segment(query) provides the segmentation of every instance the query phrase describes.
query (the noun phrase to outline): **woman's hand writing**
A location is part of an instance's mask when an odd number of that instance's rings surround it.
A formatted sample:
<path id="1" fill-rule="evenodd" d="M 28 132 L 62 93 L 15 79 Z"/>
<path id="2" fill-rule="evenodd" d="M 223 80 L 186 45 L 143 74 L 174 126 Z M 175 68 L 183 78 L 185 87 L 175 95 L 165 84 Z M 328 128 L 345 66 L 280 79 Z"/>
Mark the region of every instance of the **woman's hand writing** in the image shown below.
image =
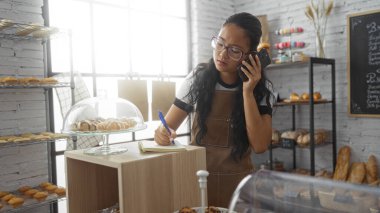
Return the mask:
<path id="1" fill-rule="evenodd" d="M 171 134 L 169 134 L 169 133 L 163 125 L 161 124 L 155 131 L 154 138 L 155 142 L 160 145 L 167 146 L 167 145 L 171 145 L 171 141 L 175 139 L 177 136 L 175 130 L 174 130 L 170 128 Z"/>

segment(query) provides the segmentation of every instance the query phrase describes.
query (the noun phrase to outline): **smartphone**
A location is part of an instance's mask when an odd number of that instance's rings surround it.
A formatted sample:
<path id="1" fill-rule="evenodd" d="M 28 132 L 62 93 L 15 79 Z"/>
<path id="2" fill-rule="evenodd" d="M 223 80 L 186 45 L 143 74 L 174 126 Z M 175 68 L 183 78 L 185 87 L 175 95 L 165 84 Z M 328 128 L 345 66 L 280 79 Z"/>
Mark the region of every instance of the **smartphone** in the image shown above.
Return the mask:
<path id="1" fill-rule="evenodd" d="M 261 64 L 261 68 L 262 70 L 266 67 L 271 63 L 271 60 L 269 56 L 268 51 L 264 48 L 262 48 L 257 54 L 257 55 L 259 59 Z M 248 80 L 248 78 L 241 69 L 241 67 L 247 68 L 242 64 L 238 66 L 237 69 L 239 75 L 243 82 Z M 248 57 L 246 60 L 249 64 L 250 62 L 249 58 Z"/>

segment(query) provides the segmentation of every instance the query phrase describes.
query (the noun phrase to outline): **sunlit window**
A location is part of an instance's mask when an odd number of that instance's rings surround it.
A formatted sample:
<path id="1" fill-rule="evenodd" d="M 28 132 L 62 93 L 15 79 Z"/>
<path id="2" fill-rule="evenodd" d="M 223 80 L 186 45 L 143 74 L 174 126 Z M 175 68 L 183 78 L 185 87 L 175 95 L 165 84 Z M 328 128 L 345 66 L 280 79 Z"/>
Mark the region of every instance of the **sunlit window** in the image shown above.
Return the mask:
<path id="1" fill-rule="evenodd" d="M 177 76 L 184 76 L 188 71 L 188 32 L 186 13 L 186 0 L 113 0 L 109 1 L 103 0 L 49 0 L 49 18 L 51 26 L 55 26 L 72 31 L 73 51 L 73 62 L 74 70 L 83 73 L 101 74 L 148 75 L 158 75 L 163 74 Z M 69 58 L 69 44 L 67 39 L 56 39 L 51 42 L 52 62 L 52 72 L 70 72 Z"/>
<path id="2" fill-rule="evenodd" d="M 69 37 L 60 37 L 50 41 L 50 55 L 51 67 L 53 74 L 69 73 L 71 69 L 70 57 L 72 59 L 73 71 L 80 74 L 89 91 L 91 96 L 118 97 L 118 80 L 133 79 L 146 80 L 148 88 L 148 101 L 151 105 L 152 97 L 151 87 L 152 81 L 163 80 L 177 83 L 177 90 L 180 84 L 189 71 L 189 48 L 187 7 L 188 1 L 184 0 L 48 0 L 49 10 L 49 25 L 72 32 L 72 46 L 70 46 Z M 110 136 L 111 143 L 152 138 L 154 129 L 159 125 L 159 121 L 152 121 L 152 110 L 149 110 L 148 129 L 138 132 Z M 62 117 L 59 106 L 59 102 L 55 95 L 54 102 L 55 130 L 59 131 L 62 127 Z M 57 171 L 58 183 L 64 184 L 65 180 L 62 157 L 57 157 Z M 188 123 L 184 122 L 177 132 L 186 135 L 177 140 L 185 142 L 189 140 L 187 135 L 189 132 Z M 56 151 L 62 153 L 65 148 L 65 143 L 56 145 Z M 59 212 L 66 212 L 65 206 L 59 203 Z"/>

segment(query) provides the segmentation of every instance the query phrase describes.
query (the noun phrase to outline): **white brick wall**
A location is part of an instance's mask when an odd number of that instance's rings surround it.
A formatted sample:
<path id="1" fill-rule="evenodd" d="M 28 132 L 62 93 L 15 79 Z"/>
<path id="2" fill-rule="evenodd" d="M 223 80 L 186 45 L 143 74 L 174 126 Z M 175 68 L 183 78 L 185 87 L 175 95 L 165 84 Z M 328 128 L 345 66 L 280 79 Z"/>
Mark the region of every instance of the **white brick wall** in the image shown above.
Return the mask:
<path id="1" fill-rule="evenodd" d="M 191 3 L 192 40 L 193 54 L 193 68 L 199 63 L 208 61 L 212 54 L 212 50 L 210 46 L 211 42 L 211 37 L 218 34 L 221 25 L 223 24 L 224 20 L 234 12 L 234 8 L 233 1 L 223 0 L 215 1 L 217 0 L 192 0 Z"/>
<path id="2" fill-rule="evenodd" d="M 347 85 L 346 56 L 347 48 L 346 43 L 347 35 L 346 16 L 353 13 L 377 9 L 380 9 L 380 1 L 374 0 L 359 1 L 353 0 L 347 0 L 345 1 L 335 1 L 335 7 L 327 25 L 326 40 L 326 51 L 327 57 L 335 58 L 336 62 L 337 134 L 338 147 L 345 145 L 350 145 L 352 149 L 352 161 L 366 161 L 370 154 L 375 154 L 380 161 L 380 138 L 380 120 L 377 118 L 352 118 L 347 116 Z M 269 23 L 271 44 L 285 39 L 278 36 L 274 35 L 274 30 L 284 27 L 288 27 L 287 19 L 289 16 L 294 17 L 294 22 L 293 26 L 301 26 L 306 30 L 303 34 L 298 36 L 294 36 L 294 39 L 304 41 L 309 45 L 303 51 L 310 55 L 314 55 L 314 49 L 315 45 L 313 29 L 310 23 L 304 14 L 304 8 L 309 1 L 301 0 L 279 1 L 274 0 L 262 1 L 235 0 L 236 12 L 246 11 L 256 15 L 263 14 L 267 14 Z M 307 91 L 308 87 L 307 79 L 307 67 L 297 68 L 293 68 L 286 69 L 278 69 L 268 70 L 267 75 L 273 82 L 282 97 L 287 97 L 291 91 L 300 92 Z M 315 90 L 319 90 L 327 97 L 331 97 L 330 82 L 330 74 L 322 66 L 316 71 L 315 80 Z M 287 123 L 291 118 L 291 110 L 284 108 L 278 108 L 273 117 L 273 126 L 279 129 L 290 128 L 292 125 Z M 331 120 L 330 116 L 331 108 L 329 104 L 325 106 L 316 106 L 316 121 L 315 123 L 317 127 L 331 126 Z M 318 168 L 331 168 L 331 147 L 325 147 L 320 149 L 316 150 L 316 164 Z M 308 114 L 308 107 L 302 107 L 297 110 L 297 126 L 304 127 L 308 127 L 309 123 Z M 299 150 L 302 152 L 297 155 L 298 163 L 301 167 L 309 168 L 309 150 Z M 275 151 L 274 156 L 278 156 L 279 159 L 287 161 L 288 168 L 291 166 L 291 154 L 283 150 L 279 149 Z M 266 156 L 256 156 L 255 160 L 262 163 L 266 158 Z"/>
<path id="3" fill-rule="evenodd" d="M 355 0 L 346 0 L 342 1 L 335 1 L 335 6 L 329 20 L 326 33 L 326 56 L 336 60 L 336 86 L 337 134 L 338 148 L 346 144 L 352 146 L 352 161 L 365 161 L 372 152 L 380 161 L 380 120 L 376 118 L 353 118 L 347 116 L 347 107 L 346 42 L 346 15 L 353 13 L 371 10 L 380 9 L 380 1 L 376 0 L 359 1 Z M 275 30 L 289 26 L 288 17 L 294 17 L 293 26 L 300 26 L 304 28 L 305 32 L 299 35 L 294 36 L 294 40 L 305 41 L 308 45 L 302 50 L 309 55 L 314 55 L 315 39 L 312 26 L 304 14 L 304 8 L 309 1 L 301 0 L 280 1 L 276 0 L 259 1 L 247 0 L 221 1 L 213 0 L 193 0 L 192 11 L 193 48 L 194 52 L 193 59 L 193 65 L 206 61 L 213 55 L 210 47 L 209 38 L 218 32 L 220 26 L 227 17 L 236 12 L 249 12 L 255 15 L 267 14 L 270 33 L 270 40 L 272 44 L 281 41 L 287 41 L 284 37 L 274 35 Z M 283 69 L 269 69 L 266 74 L 274 84 L 275 88 L 279 93 L 281 97 L 288 97 L 290 92 L 308 92 L 308 81 L 307 66 L 302 67 L 294 67 Z M 331 97 L 330 80 L 330 74 L 325 66 L 319 66 L 315 71 L 314 79 L 315 83 L 314 89 L 320 91 L 327 98 Z M 291 129 L 291 108 L 282 107 L 276 109 L 273 118 L 273 126 L 278 129 Z M 315 127 L 331 127 L 331 105 L 321 105 L 315 107 Z M 332 168 L 332 150 L 331 146 L 316 149 L 316 168 Z M 298 107 L 296 121 L 298 127 L 308 127 L 309 123 L 308 107 Z M 282 149 L 275 149 L 273 155 L 284 161 L 289 169 L 292 165 L 292 155 L 290 151 Z M 297 150 L 297 162 L 300 167 L 309 168 L 309 149 Z M 269 155 L 267 152 L 259 155 L 254 155 L 254 161 L 258 164 L 267 160 Z"/>
<path id="4" fill-rule="evenodd" d="M 0 89 L 0 135 L 18 134 L 28 132 L 39 132 L 46 131 L 45 98 L 43 89 Z M 35 144 L 33 145 L 19 146 L 4 148 L 0 148 L 0 190 L 14 190 L 23 185 L 36 185 L 48 179 L 47 144 Z M 41 77 L 44 75 L 43 68 L 43 49 L 41 43 L 37 41 L 17 41 L 0 39 L 0 76 L 32 76 Z M 6 0 L 0 2 L 0 18 L 5 18 L 22 23 L 37 23 L 43 25 L 42 10 L 43 0 Z M 24 212 L 49 212 L 47 207 L 31 209 Z"/>

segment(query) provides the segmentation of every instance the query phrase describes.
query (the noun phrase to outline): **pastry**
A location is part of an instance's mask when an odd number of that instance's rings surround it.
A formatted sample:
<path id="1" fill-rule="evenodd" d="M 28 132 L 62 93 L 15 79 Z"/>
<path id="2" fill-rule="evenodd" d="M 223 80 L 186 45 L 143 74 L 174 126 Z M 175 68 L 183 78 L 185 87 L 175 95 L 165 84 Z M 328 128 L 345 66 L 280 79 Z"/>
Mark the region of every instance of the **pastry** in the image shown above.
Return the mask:
<path id="1" fill-rule="evenodd" d="M 338 153 L 337 162 L 333 177 L 334 181 L 335 180 L 345 181 L 347 178 L 349 169 L 350 161 L 350 157 L 351 151 L 350 147 L 346 146 L 342 146 L 344 147 L 341 147 Z"/>
<path id="2" fill-rule="evenodd" d="M 302 146 L 305 146 L 310 144 L 310 133 L 306 133 L 308 134 L 302 135 L 302 139 L 300 135 L 297 139 L 297 143 Z M 323 136 L 321 133 L 315 133 L 314 136 L 314 144 L 316 145 L 324 143 Z"/>
<path id="3" fill-rule="evenodd" d="M 221 213 L 221 212 L 218 208 L 213 206 L 209 206 L 206 210 L 205 213 Z"/>
<path id="4" fill-rule="evenodd" d="M 57 188 L 57 186 L 55 185 L 49 185 L 44 188 L 51 194 L 52 193 L 54 193 L 54 192 Z"/>
<path id="5" fill-rule="evenodd" d="M 348 178 L 348 182 L 357 184 L 361 184 L 362 183 L 364 179 L 366 174 L 365 165 L 363 162 L 353 162 L 351 166 Z"/>
<path id="6" fill-rule="evenodd" d="M 8 76 L 9 77 L 5 77 L 2 79 L 2 83 L 8 84 L 11 85 L 18 84 L 18 80 L 17 78 Z"/>
<path id="7" fill-rule="evenodd" d="M 3 202 L 4 201 L 7 202 L 8 201 L 12 198 L 16 196 L 12 194 L 8 194 L 6 195 L 1 198 Z"/>
<path id="8" fill-rule="evenodd" d="M 59 196 L 65 196 L 66 194 L 66 189 L 64 188 L 56 188 L 54 191 L 54 193 L 58 195 Z"/>
<path id="9" fill-rule="evenodd" d="M 38 192 L 34 194 L 33 197 L 34 198 L 38 201 L 40 202 L 45 200 L 48 195 L 48 193 L 46 192 Z"/>
<path id="10" fill-rule="evenodd" d="M 0 210 L 3 206 L 0 202 Z"/>
<path id="11" fill-rule="evenodd" d="M 367 183 L 370 184 L 378 180 L 377 161 L 375 156 L 374 155 L 370 155 L 366 164 L 365 163 L 366 174 L 366 178 L 365 178 Z"/>
<path id="12" fill-rule="evenodd" d="M 270 44 L 266 42 L 262 42 L 258 45 L 257 49 L 258 53 L 262 48 L 269 49 L 270 48 Z"/>
<path id="13" fill-rule="evenodd" d="M 36 140 L 47 140 L 52 139 L 48 136 L 41 135 L 37 135 L 33 138 Z"/>
<path id="14" fill-rule="evenodd" d="M 30 189 L 26 191 L 23 193 L 27 196 L 31 197 L 32 198 L 34 194 L 37 194 L 35 193 L 40 192 L 36 189 Z"/>
<path id="15" fill-rule="evenodd" d="M 309 100 L 309 94 L 308 93 L 304 93 L 301 95 L 301 99 L 304 100 Z"/>
<path id="16" fill-rule="evenodd" d="M 286 131 L 281 134 L 281 138 L 296 140 L 299 135 L 299 133 L 295 131 Z"/>
<path id="17" fill-rule="evenodd" d="M 11 199 L 8 201 L 9 206 L 10 205 L 12 205 L 13 208 L 16 208 L 20 206 L 24 203 L 24 199 L 19 197 L 15 197 Z"/>
<path id="18" fill-rule="evenodd" d="M 27 84 L 25 85 L 32 84 L 36 84 L 40 83 L 40 80 L 34 77 L 25 77 L 27 78 L 22 78 L 18 79 L 20 84 Z"/>
<path id="19" fill-rule="evenodd" d="M 89 131 L 90 129 L 90 121 L 86 120 L 82 121 L 81 120 L 77 126 L 79 126 L 79 130 L 82 131 Z"/>
<path id="20" fill-rule="evenodd" d="M 299 101 L 300 99 L 299 95 L 296 93 L 291 93 L 290 96 L 290 101 Z"/>
<path id="21" fill-rule="evenodd" d="M 43 84 L 55 84 L 59 82 L 55 79 L 51 77 L 47 78 L 44 78 L 40 80 L 40 83 Z"/>
<path id="22" fill-rule="evenodd" d="M 322 97 L 320 93 L 321 92 L 314 92 L 313 95 L 313 99 L 316 100 L 320 100 Z"/>
<path id="23" fill-rule="evenodd" d="M 9 192 L 4 191 L 0 191 L 0 198 L 4 197 L 4 196 L 9 194 Z"/>
<path id="24" fill-rule="evenodd" d="M 193 209 L 189 207 L 185 207 L 181 208 L 178 212 L 179 213 L 195 213 L 197 212 Z"/>
<path id="25" fill-rule="evenodd" d="M 0 143 L 7 143 L 8 141 L 0 139 Z"/>
<path id="26" fill-rule="evenodd" d="M 32 188 L 29 186 L 23 186 L 19 188 L 18 187 L 18 191 L 22 193 L 26 192 L 28 190 Z"/>
<path id="27" fill-rule="evenodd" d="M 122 129 L 121 128 L 121 126 L 119 122 L 117 121 L 109 121 L 106 126 L 106 129 L 110 131 L 114 131 Z"/>
<path id="28" fill-rule="evenodd" d="M 48 182 L 42 182 L 42 184 L 41 182 L 39 186 L 44 189 L 48 186 L 50 185 L 54 185 L 52 183 Z"/>

